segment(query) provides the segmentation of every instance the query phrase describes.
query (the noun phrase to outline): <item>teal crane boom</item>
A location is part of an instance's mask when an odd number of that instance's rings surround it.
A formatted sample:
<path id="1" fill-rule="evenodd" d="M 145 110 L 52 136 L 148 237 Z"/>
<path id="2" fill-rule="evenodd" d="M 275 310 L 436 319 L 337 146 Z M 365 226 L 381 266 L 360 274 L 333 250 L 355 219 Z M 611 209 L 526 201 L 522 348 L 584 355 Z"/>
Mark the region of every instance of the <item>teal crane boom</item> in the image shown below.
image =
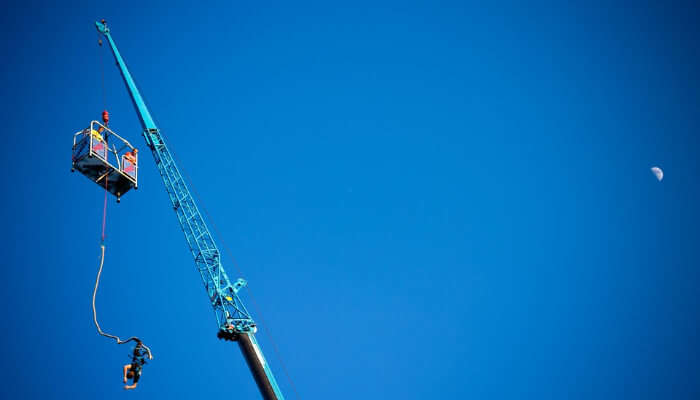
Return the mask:
<path id="1" fill-rule="evenodd" d="M 283 400 L 284 398 L 254 336 L 257 331 L 256 325 L 237 293 L 247 284 L 245 280 L 239 279 L 232 284 L 221 263 L 221 255 L 200 211 L 184 180 L 125 63 L 116 46 L 104 19 L 103 20 L 96 23 L 97 30 L 107 39 L 143 128 L 143 136 L 154 157 L 158 169 L 188 245 L 212 306 L 217 321 L 219 338 L 237 341 L 262 395 L 265 400 Z"/>

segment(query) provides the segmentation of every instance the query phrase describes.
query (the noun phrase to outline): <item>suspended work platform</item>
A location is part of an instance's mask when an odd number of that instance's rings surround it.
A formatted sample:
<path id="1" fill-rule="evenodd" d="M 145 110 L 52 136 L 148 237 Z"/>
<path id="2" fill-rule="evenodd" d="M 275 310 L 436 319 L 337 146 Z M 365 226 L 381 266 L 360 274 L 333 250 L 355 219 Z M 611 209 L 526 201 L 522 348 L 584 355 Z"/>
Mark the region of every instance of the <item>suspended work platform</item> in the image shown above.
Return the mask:
<path id="1" fill-rule="evenodd" d="M 104 188 L 117 197 L 117 201 L 132 188 L 137 189 L 138 154 L 137 149 L 126 140 L 115 133 L 106 126 L 96 121 L 91 121 L 89 127 L 74 134 L 72 153 L 72 171 L 78 170 L 89 179 Z"/>

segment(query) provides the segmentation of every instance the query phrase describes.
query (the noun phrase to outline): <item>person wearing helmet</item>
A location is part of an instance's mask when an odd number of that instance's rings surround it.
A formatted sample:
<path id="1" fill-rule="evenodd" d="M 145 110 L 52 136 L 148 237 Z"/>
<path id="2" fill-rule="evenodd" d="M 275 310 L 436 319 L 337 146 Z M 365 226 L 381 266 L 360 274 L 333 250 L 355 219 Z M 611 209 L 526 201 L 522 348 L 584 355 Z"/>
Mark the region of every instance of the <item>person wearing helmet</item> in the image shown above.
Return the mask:
<path id="1" fill-rule="evenodd" d="M 142 372 L 143 366 L 146 362 L 145 355 L 150 359 L 153 357 L 143 347 L 141 342 L 139 340 L 133 350 L 131 358 L 131 363 L 123 366 L 123 374 L 124 390 L 130 390 L 136 388 Z M 128 379 L 132 379 L 132 384 L 127 386 Z"/>
<path id="2" fill-rule="evenodd" d="M 138 151 L 135 147 L 133 150 L 124 154 L 124 160 L 121 167 L 122 171 L 133 178 L 135 178 L 135 175 L 137 163 L 137 153 Z"/>
<path id="3" fill-rule="evenodd" d="M 98 130 L 94 130 L 94 129 L 90 132 L 93 138 L 99 142 L 103 142 L 104 139 L 103 138 L 101 134 L 101 132 L 105 129 L 101 127 L 99 127 Z"/>
<path id="4" fill-rule="evenodd" d="M 102 135 L 102 133 L 105 129 L 104 127 L 100 125 L 97 129 L 98 130 L 93 129 L 89 129 L 90 131 L 91 136 L 99 142 L 105 142 L 105 140 Z M 108 123 L 109 119 L 109 115 L 107 111 L 105 110 L 102 114 L 102 119 L 105 125 Z M 86 132 L 87 134 L 87 129 Z"/>
<path id="5" fill-rule="evenodd" d="M 125 153 L 124 158 L 128 161 L 135 165 L 136 163 L 136 158 L 138 150 L 135 147 L 132 151 Z"/>

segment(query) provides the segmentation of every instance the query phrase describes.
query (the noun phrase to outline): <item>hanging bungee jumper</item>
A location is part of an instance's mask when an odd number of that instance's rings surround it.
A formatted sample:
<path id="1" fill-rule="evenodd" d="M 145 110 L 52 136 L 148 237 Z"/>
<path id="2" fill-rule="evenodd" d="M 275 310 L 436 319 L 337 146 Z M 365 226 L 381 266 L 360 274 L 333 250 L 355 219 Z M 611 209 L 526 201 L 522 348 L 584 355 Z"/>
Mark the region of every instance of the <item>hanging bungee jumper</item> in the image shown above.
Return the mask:
<path id="1" fill-rule="evenodd" d="M 128 390 L 133 389 L 136 387 L 141 375 L 143 365 L 146 364 L 146 354 L 150 360 L 152 357 L 149 350 L 142 342 L 138 341 L 135 346 L 131 355 L 131 362 L 123 366 L 123 383 L 125 384 L 124 389 Z M 127 385 L 128 379 L 132 379 L 132 385 Z"/>
<path id="2" fill-rule="evenodd" d="M 103 332 L 98 322 L 95 302 L 97 292 L 104 263 L 105 246 L 104 243 L 104 234 L 103 232 L 101 247 L 101 258 L 97 276 L 94 287 L 92 299 L 93 321 L 97 329 L 99 334 L 105 337 L 113 339 L 119 344 L 123 344 L 134 341 L 136 343 L 131 356 L 131 362 L 123 366 L 123 375 L 124 389 L 134 389 L 139 381 L 146 356 L 152 361 L 153 357 L 149 347 L 144 344 L 140 338 L 136 337 L 130 337 L 124 340 L 117 336 Z M 132 385 L 127 385 L 127 379 L 132 379 Z M 103 223 L 103 231 L 104 233 L 104 221 Z"/>
<path id="3" fill-rule="evenodd" d="M 96 299 L 105 259 L 105 235 L 108 193 L 116 196 L 118 203 L 122 195 L 132 188 L 137 189 L 138 150 L 127 141 L 118 135 L 109 128 L 109 112 L 105 109 L 102 113 L 102 123 L 92 120 L 88 127 L 74 134 L 72 153 L 72 171 L 77 170 L 89 179 L 104 187 L 104 199 L 100 245 L 101 252 L 99 266 L 92 296 L 92 303 L 93 321 L 100 335 L 115 340 L 117 344 L 135 343 L 129 363 L 123 367 L 123 375 L 124 389 L 134 389 L 140 379 L 146 359 L 154 359 L 150 350 L 140 338 L 133 336 L 123 340 L 118 336 L 104 332 L 100 327 L 97 316 Z M 128 379 L 132 379 L 132 385 L 127 384 Z"/>

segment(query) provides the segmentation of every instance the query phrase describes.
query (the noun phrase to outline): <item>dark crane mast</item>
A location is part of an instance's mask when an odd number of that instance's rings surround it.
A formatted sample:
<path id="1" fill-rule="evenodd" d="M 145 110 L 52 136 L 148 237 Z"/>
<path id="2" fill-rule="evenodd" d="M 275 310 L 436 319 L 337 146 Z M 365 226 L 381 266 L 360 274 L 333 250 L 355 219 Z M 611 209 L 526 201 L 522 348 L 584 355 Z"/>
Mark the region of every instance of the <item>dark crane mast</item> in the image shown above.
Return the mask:
<path id="1" fill-rule="evenodd" d="M 257 327 L 238 295 L 239 290 L 247 284 L 242 278 L 232 284 L 221 263 L 221 255 L 200 211 L 183 178 L 166 144 L 133 80 L 129 71 L 114 42 L 105 21 L 95 23 L 98 30 L 108 41 L 141 123 L 145 140 L 154 157 L 158 169 L 198 270 L 214 311 L 218 326 L 218 338 L 237 341 L 264 399 L 269 400 L 284 400 L 283 396 L 255 338 Z"/>

